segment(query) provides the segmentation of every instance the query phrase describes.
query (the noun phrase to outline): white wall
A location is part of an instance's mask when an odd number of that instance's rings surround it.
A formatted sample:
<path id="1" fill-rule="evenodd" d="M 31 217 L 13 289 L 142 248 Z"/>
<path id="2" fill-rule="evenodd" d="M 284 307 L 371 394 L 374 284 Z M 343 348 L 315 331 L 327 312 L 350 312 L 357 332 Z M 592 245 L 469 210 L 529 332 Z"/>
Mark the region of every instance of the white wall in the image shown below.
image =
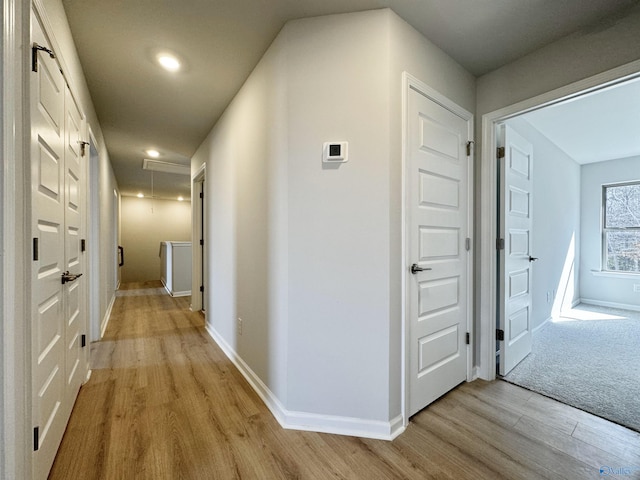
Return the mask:
<path id="1" fill-rule="evenodd" d="M 289 320 L 288 405 L 291 410 L 386 421 L 389 414 L 389 288 L 390 274 L 389 161 L 389 105 L 388 92 L 389 72 L 388 12 L 381 10 L 362 14 L 312 18 L 289 23 L 286 28 L 288 42 L 289 158 Z M 324 141 L 349 141 L 349 162 L 334 168 L 325 168 L 319 159 Z"/>
<path id="2" fill-rule="evenodd" d="M 588 302 L 617 305 L 622 307 L 628 306 L 640 308 L 640 293 L 634 292 L 632 287 L 636 284 L 640 284 L 640 280 L 637 275 L 632 276 L 621 274 L 615 274 L 607 276 L 594 275 L 593 271 L 600 271 L 602 254 L 601 246 L 602 238 L 601 228 L 602 218 L 602 186 L 607 184 L 640 180 L 640 157 L 627 158 L 583 165 L 581 178 L 582 184 L 582 210 L 581 215 L 582 233 L 582 247 L 580 281 L 581 297 L 583 301 Z"/>
<path id="3" fill-rule="evenodd" d="M 287 245 L 287 116 L 285 56 L 286 35 L 282 33 L 274 42 L 192 159 L 192 173 L 206 162 L 205 202 L 208 215 L 206 246 L 209 264 L 206 291 L 207 325 L 244 360 L 280 401 L 286 402 L 287 304 L 287 283 L 288 267 L 286 251 Z M 238 316 L 244 320 L 243 334 L 239 337 L 236 326 Z"/>
<path id="4" fill-rule="evenodd" d="M 161 264 L 159 254 L 160 241 L 191 241 L 191 202 L 185 201 L 154 199 L 123 196 L 121 200 L 121 244 L 124 248 L 125 256 L 125 263 L 121 270 L 121 282 L 139 282 L 161 280 Z"/>
<path id="5" fill-rule="evenodd" d="M 567 294 L 566 302 L 570 305 L 578 296 L 578 276 L 577 272 L 580 255 L 580 165 L 550 141 L 520 116 L 505 123 L 533 144 L 533 194 L 531 255 L 540 258 L 533 265 L 532 288 L 532 327 L 536 328 L 552 316 L 560 313 L 563 297 Z M 547 294 L 552 295 L 548 300 Z"/>
<path id="6" fill-rule="evenodd" d="M 589 77 L 636 60 L 640 57 L 640 4 L 629 11 L 627 16 L 614 22 L 607 22 L 595 27 L 588 28 L 548 45 L 505 66 L 478 78 L 477 87 L 477 112 L 479 116 L 484 114 Z"/>
<path id="7" fill-rule="evenodd" d="M 243 360 L 287 412 L 321 430 L 323 418 L 341 417 L 355 429 L 373 424 L 387 425 L 400 414 L 401 346 L 401 220 L 402 192 L 401 71 L 408 69 L 467 108 L 474 107 L 474 79 L 388 9 L 291 21 L 286 25 L 191 161 L 193 173 L 206 161 L 209 250 L 209 290 L 207 300 L 207 321 L 212 333 Z M 327 141 L 349 141 L 349 163 L 328 167 L 321 163 L 322 144 Z M 243 318 L 243 334 L 239 335 L 234 321 Z"/>

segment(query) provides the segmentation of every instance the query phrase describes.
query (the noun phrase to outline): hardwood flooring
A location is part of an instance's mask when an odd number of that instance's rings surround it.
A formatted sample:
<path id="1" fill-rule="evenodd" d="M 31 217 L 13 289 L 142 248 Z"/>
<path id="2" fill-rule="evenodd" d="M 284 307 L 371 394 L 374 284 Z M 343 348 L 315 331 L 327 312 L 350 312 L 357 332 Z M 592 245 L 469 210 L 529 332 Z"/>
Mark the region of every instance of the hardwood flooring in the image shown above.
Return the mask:
<path id="1" fill-rule="evenodd" d="M 600 467 L 613 478 L 640 478 L 640 435 L 599 418 L 502 381 L 491 382 L 477 381 L 462 385 L 414 416 L 406 432 L 392 442 L 282 429 L 252 389 L 204 330 L 203 316 L 188 311 L 188 300 L 160 294 L 155 285 L 131 285 L 117 297 L 104 339 L 92 346 L 92 375 L 90 381 L 82 387 L 49 479 L 74 479 L 346 479 L 579 479 L 602 478 Z"/>

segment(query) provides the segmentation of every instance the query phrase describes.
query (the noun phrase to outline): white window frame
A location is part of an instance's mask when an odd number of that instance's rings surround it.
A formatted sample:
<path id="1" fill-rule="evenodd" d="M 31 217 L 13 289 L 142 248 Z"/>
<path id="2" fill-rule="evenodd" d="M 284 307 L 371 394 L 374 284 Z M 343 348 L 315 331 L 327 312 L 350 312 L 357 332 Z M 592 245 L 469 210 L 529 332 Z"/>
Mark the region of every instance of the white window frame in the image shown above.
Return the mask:
<path id="1" fill-rule="evenodd" d="M 601 235 L 601 272 L 605 273 L 631 275 L 640 275 L 640 272 L 624 270 L 612 270 L 608 268 L 607 245 L 607 232 L 622 232 L 635 231 L 640 232 L 640 226 L 624 227 L 607 227 L 607 219 L 606 214 L 607 210 L 606 205 L 606 193 L 608 188 L 622 187 L 627 186 L 640 186 L 640 180 L 634 180 L 625 182 L 602 185 L 602 200 Z"/>

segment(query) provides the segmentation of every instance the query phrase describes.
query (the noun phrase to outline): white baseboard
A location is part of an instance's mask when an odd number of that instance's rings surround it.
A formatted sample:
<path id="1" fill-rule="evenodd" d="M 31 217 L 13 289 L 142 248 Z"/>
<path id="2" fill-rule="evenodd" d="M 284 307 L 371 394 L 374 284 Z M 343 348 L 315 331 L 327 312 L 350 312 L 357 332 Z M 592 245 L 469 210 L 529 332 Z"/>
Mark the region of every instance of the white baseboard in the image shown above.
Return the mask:
<path id="1" fill-rule="evenodd" d="M 552 317 L 548 317 L 548 318 L 543 321 L 545 322 L 543 322 L 532 330 L 532 334 L 535 334 L 544 327 L 550 322 L 552 322 Z"/>
<path id="2" fill-rule="evenodd" d="M 589 299 L 582 298 L 579 303 L 582 303 L 597 306 L 627 310 L 636 311 L 640 311 L 640 305 L 625 304 Z"/>
<path id="3" fill-rule="evenodd" d="M 206 329 L 209 334 L 244 377 L 269 409 L 281 426 L 286 429 L 309 431 L 352 436 L 385 440 L 392 440 L 402 433 L 405 429 L 402 416 L 399 415 L 390 421 L 380 421 L 350 417 L 327 415 L 287 410 L 280 401 L 234 350 L 217 332 L 210 324 L 206 324 Z"/>
<path id="4" fill-rule="evenodd" d="M 103 337 L 110 319 L 111 314 L 113 306 L 115 302 L 116 297 L 115 293 L 114 293 L 108 306 L 102 321 L 101 323 L 100 332 L 100 340 Z"/>

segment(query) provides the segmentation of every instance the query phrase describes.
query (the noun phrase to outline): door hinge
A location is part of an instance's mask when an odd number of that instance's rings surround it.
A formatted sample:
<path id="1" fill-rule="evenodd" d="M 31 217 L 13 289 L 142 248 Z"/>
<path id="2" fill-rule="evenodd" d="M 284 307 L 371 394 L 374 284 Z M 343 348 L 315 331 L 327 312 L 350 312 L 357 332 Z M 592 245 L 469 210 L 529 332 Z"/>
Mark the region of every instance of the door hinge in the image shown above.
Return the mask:
<path id="1" fill-rule="evenodd" d="M 466 344 L 469 345 L 470 343 L 470 333 L 468 332 L 466 332 Z"/>
<path id="2" fill-rule="evenodd" d="M 204 292 L 204 287 L 202 284 L 200 287 L 200 292 Z"/>
<path id="3" fill-rule="evenodd" d="M 199 193 L 199 198 L 202 198 L 200 199 L 204 198 L 204 193 L 202 192 Z"/>
<path id="4" fill-rule="evenodd" d="M 32 46 L 32 71 L 37 73 L 38 69 L 38 51 L 42 51 L 48 53 L 51 58 L 54 59 L 56 58 L 54 52 L 51 50 L 34 42 Z"/>
<path id="5" fill-rule="evenodd" d="M 85 155 L 85 153 L 86 147 L 90 145 L 89 142 L 83 141 L 78 141 L 79 145 L 80 143 L 81 152 L 81 156 L 84 157 Z"/>
<path id="6" fill-rule="evenodd" d="M 204 246 L 204 239 L 200 239 L 199 244 L 202 246 Z"/>
<path id="7" fill-rule="evenodd" d="M 500 159 L 505 157 L 505 147 L 498 147 L 497 150 L 497 158 Z"/>
<path id="8" fill-rule="evenodd" d="M 82 334 L 80 338 L 81 348 L 82 348 L 86 347 L 86 335 L 84 334 Z"/>
<path id="9" fill-rule="evenodd" d="M 472 145 L 476 144 L 475 143 L 474 141 L 468 141 L 466 145 L 466 154 L 467 156 L 471 156 L 472 149 Z"/>
<path id="10" fill-rule="evenodd" d="M 504 330 L 500 329 L 496 329 L 496 340 L 500 341 L 504 341 Z"/>
<path id="11" fill-rule="evenodd" d="M 500 238 L 496 239 L 496 249 L 499 250 L 503 250 L 505 246 L 504 240 L 503 238 Z"/>
<path id="12" fill-rule="evenodd" d="M 39 238 L 35 237 L 34 239 L 33 237 L 33 261 L 38 261 L 39 259 Z"/>
<path id="13" fill-rule="evenodd" d="M 38 451 L 39 449 L 39 427 L 35 426 L 33 430 L 33 447 L 34 451 Z"/>
<path id="14" fill-rule="evenodd" d="M 470 238 L 466 238 L 465 241 L 465 247 L 466 251 L 470 251 L 471 249 L 471 240 Z"/>
<path id="15" fill-rule="evenodd" d="M 86 250 L 86 239 L 81 239 L 81 243 L 80 248 L 81 246 L 81 252 L 85 252 Z"/>

